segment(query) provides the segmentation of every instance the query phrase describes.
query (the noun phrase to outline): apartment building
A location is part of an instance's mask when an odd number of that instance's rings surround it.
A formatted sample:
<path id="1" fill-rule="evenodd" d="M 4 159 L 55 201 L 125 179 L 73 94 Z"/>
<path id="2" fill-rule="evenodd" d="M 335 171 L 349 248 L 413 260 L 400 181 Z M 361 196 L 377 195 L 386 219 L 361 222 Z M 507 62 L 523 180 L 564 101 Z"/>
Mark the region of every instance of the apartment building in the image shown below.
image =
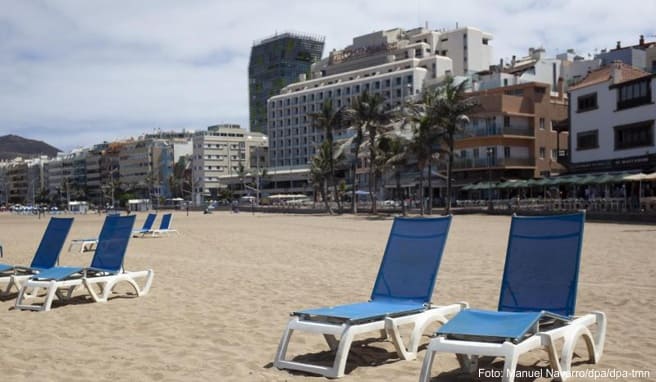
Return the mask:
<path id="1" fill-rule="evenodd" d="M 324 37 L 298 33 L 287 32 L 254 42 L 251 52 L 248 71 L 249 75 L 249 113 L 250 131 L 265 133 L 267 126 L 267 99 L 273 95 L 277 95 L 283 87 L 298 80 L 299 75 L 309 73 L 311 65 L 320 59 L 324 48 Z"/>
<path id="2" fill-rule="evenodd" d="M 518 58 L 514 55 L 509 63 L 501 60 L 498 65 L 491 66 L 489 69 L 479 72 L 472 76 L 472 91 L 478 91 L 533 82 L 550 84 L 552 95 L 557 95 L 559 80 L 563 80 L 563 90 L 566 91 L 568 86 L 580 81 L 591 71 L 599 68 L 602 62 L 601 58 L 588 59 L 577 54 L 571 49 L 554 57 L 547 57 L 544 48 L 530 48 L 527 56 Z"/>
<path id="3" fill-rule="evenodd" d="M 491 34 L 472 27 L 465 27 L 452 30 L 431 30 L 427 28 L 420 27 L 409 30 L 396 28 L 355 37 L 352 44 L 341 50 L 333 50 L 328 56 L 312 66 L 312 77 L 316 78 L 335 75 L 363 68 L 377 66 L 392 62 L 412 58 L 420 58 L 432 56 L 450 57 L 452 63 L 451 74 L 455 76 L 462 76 L 488 69 L 492 55 L 492 49 L 488 42 L 494 38 Z"/>
<path id="4" fill-rule="evenodd" d="M 267 158 L 268 140 L 266 136 L 257 132 L 250 132 L 235 124 L 222 124 L 208 127 L 206 131 L 196 132 L 192 139 L 192 165 L 193 199 L 194 203 L 199 204 L 206 198 L 217 199 L 219 190 L 226 187 L 227 183 L 222 178 L 238 177 L 250 169 L 259 167 L 264 168 L 268 166 Z"/>
<path id="5" fill-rule="evenodd" d="M 125 142 L 120 146 L 118 166 L 119 180 L 122 189 L 134 191 L 139 197 L 148 199 L 152 198 L 169 197 L 169 178 L 172 174 L 174 161 L 173 146 L 165 139 L 142 138 Z"/>
<path id="6" fill-rule="evenodd" d="M 656 73 L 656 41 L 649 42 L 645 41 L 644 35 L 639 35 L 638 44 L 626 46 L 622 46 L 620 41 L 617 41 L 616 48 L 608 50 L 604 49 L 594 57 L 601 59 L 601 64 L 605 66 L 617 61 L 619 61 L 623 63 L 649 72 Z"/>
<path id="7" fill-rule="evenodd" d="M 453 171 L 456 186 L 481 181 L 507 179 L 527 179 L 546 176 L 559 173 L 565 170 L 558 160 L 559 155 L 567 151 L 567 133 L 559 134 L 553 127 L 554 122 L 567 119 L 567 102 L 561 91 L 560 96 L 552 96 L 549 84 L 535 82 L 470 93 L 480 104 L 479 110 L 472 114 L 469 122 L 455 142 L 455 157 Z"/>
<path id="8" fill-rule="evenodd" d="M 40 198 L 45 186 L 45 175 L 44 166 L 48 159 L 44 156 L 35 158 L 25 159 L 19 157 L 9 161 L 0 162 L 0 204 L 13 203 L 21 203 L 34 204 Z"/>
<path id="9" fill-rule="evenodd" d="M 656 75 L 618 61 L 590 73 L 582 82 L 571 88 L 569 92 L 570 103 L 569 110 L 570 120 L 571 172 L 577 172 L 632 170 L 653 171 L 656 166 L 656 144 L 654 138 L 654 125 L 656 118 Z"/>
<path id="10" fill-rule="evenodd" d="M 330 52 L 329 57 L 312 66 L 312 77 L 282 88 L 281 94 L 270 98 L 268 104 L 269 163 L 275 168 L 307 167 L 317 147 L 324 139 L 324 132 L 313 127 L 311 114 L 319 111 L 325 101 L 331 98 L 335 109 L 350 105 L 353 99 L 365 91 L 383 96 L 390 107 L 401 105 L 404 100 L 419 93 L 423 87 L 436 84 L 447 74 L 454 74 L 487 68 L 489 62 L 479 62 L 481 57 L 485 61 L 492 51 L 488 44 L 493 36 L 473 28 L 462 28 L 451 32 L 436 31 L 420 28 L 407 31 L 398 28 L 392 30 L 376 32 L 354 38 L 353 44 L 342 50 Z M 454 61 L 465 56 L 469 65 L 454 69 Z M 345 137 L 347 131 L 336 131 L 336 139 Z M 461 41 L 459 45 L 453 41 Z"/>

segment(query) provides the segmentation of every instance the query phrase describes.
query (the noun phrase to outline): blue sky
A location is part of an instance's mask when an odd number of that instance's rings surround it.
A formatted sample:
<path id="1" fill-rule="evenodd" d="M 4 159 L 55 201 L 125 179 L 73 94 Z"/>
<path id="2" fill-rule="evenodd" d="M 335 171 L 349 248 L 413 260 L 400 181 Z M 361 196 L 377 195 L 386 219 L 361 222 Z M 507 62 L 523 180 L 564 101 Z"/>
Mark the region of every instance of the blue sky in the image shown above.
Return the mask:
<path id="1" fill-rule="evenodd" d="M 252 42 L 280 31 L 292 30 L 326 36 L 325 52 L 347 46 L 355 36 L 377 30 L 396 27 L 411 28 L 427 23 L 433 29 L 470 25 L 493 33 L 494 64 L 500 58 L 526 54 L 529 47 L 543 46 L 552 55 L 571 47 L 583 54 L 614 47 L 618 39 L 625 45 L 636 44 L 641 33 L 650 41 L 656 40 L 656 2 L 625 0 L 620 2 L 603 0 L 501 1 L 473 0 L 443 1 L 421 0 L 400 1 L 304 0 L 299 1 L 125 0 L 0 0 L 0 135 L 15 134 L 45 141 L 63 150 L 113 139 L 134 136 L 157 129 L 201 129 L 216 123 L 237 123 L 248 127 L 247 66 Z"/>

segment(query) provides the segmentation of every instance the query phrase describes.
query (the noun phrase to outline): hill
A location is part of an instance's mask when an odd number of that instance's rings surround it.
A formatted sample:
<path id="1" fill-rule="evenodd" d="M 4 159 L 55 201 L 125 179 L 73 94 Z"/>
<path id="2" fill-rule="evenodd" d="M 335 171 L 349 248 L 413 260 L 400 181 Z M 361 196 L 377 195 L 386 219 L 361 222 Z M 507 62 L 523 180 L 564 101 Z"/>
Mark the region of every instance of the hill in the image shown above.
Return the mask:
<path id="1" fill-rule="evenodd" d="M 34 140 L 25 138 L 15 135 L 6 135 L 4 136 L 0 136 L 0 160 L 10 160 L 16 157 L 20 156 L 24 158 L 29 158 L 41 155 L 46 155 L 49 157 L 55 157 L 60 150 L 42 141 Z"/>

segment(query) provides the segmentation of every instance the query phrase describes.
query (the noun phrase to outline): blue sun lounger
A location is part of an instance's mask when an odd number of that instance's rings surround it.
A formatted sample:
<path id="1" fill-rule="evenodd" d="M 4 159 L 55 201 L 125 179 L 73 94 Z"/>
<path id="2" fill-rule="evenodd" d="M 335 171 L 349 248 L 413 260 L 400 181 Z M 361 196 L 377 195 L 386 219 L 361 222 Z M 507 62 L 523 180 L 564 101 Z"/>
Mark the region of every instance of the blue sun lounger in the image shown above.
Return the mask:
<path id="1" fill-rule="evenodd" d="M 462 310 L 463 304 L 456 304 L 440 307 L 431 305 L 431 300 L 438 270 L 450 226 L 451 216 L 446 217 L 421 219 L 396 218 L 393 223 L 386 248 L 372 292 L 370 300 L 365 302 L 314 309 L 294 311 L 282 337 L 274 361 L 274 366 L 280 369 L 294 369 L 335 378 L 343 376 L 350 347 L 355 335 L 371 331 L 384 332 L 392 341 L 401 359 L 415 359 L 421 337 L 427 326 L 435 322 L 446 323 L 446 317 Z M 289 342 L 292 334 L 295 330 L 323 334 L 331 350 L 337 352 L 332 366 L 327 367 L 285 359 Z M 414 324 L 408 347 L 404 346 L 397 327 L 406 324 Z"/>
<path id="2" fill-rule="evenodd" d="M 16 301 L 16 308 L 34 310 L 50 310 L 52 302 L 55 296 L 63 300 L 70 298 L 75 288 L 83 285 L 95 302 L 106 302 L 114 287 L 117 283 L 125 281 L 131 285 L 139 296 L 147 294 L 152 282 L 153 274 L 152 270 L 133 272 L 126 272 L 123 268 L 124 258 L 134 222 L 135 216 L 107 216 L 103 225 L 96 250 L 90 267 L 53 267 L 33 276 L 23 284 Z M 40 289 L 46 289 L 45 299 L 42 304 L 28 304 L 24 301 L 38 298 Z M 144 287 L 140 288 L 136 282 L 136 278 L 146 278 Z M 100 295 L 94 290 L 93 285 L 98 285 L 100 289 Z M 66 289 L 66 294 L 61 293 L 60 289 Z"/>
<path id="3" fill-rule="evenodd" d="M 37 250 L 29 267 L 15 266 L 4 264 L 0 264 L 0 285 L 6 284 L 6 288 L 0 291 L 0 295 L 5 295 L 9 293 L 14 286 L 19 291 L 22 282 L 26 280 L 35 274 L 51 268 L 57 264 L 60 253 L 73 222 L 74 218 L 54 218 L 53 216 L 50 220 Z"/>
<path id="4" fill-rule="evenodd" d="M 142 228 L 137 230 L 132 231 L 132 237 L 136 237 L 140 235 L 143 237 L 145 235 L 152 232 L 153 226 L 156 218 L 156 214 L 152 213 L 149 213 L 146 219 L 143 224 Z"/>
<path id="5" fill-rule="evenodd" d="M 585 213 L 536 217 L 513 217 L 511 225 L 501 289 L 497 311 L 466 309 L 459 313 L 437 331 L 437 337 L 430 341 L 421 371 L 420 382 L 429 382 L 432 363 L 437 352 L 458 353 L 461 366 L 471 372 L 475 372 L 478 356 L 504 357 L 505 361 L 503 372 L 503 381 L 510 382 L 514 380 L 519 356 L 531 350 L 542 348 L 548 352 L 552 369 L 560 376 L 566 377 L 570 371 L 574 348 L 580 336 L 585 340 L 591 360 L 597 363 L 602 355 L 605 337 L 606 319 L 603 312 L 595 312 L 579 317 L 574 317 Z M 558 358 L 555 343 L 563 339 L 562 355 Z M 597 325 L 594 337 L 590 327 Z"/>
<path id="6" fill-rule="evenodd" d="M 171 228 L 172 220 L 173 215 L 170 213 L 166 213 L 168 214 L 163 214 L 159 229 L 155 229 L 151 230 L 151 231 L 152 236 L 160 236 L 167 235 L 170 233 L 174 232 L 178 234 L 177 230 Z"/>

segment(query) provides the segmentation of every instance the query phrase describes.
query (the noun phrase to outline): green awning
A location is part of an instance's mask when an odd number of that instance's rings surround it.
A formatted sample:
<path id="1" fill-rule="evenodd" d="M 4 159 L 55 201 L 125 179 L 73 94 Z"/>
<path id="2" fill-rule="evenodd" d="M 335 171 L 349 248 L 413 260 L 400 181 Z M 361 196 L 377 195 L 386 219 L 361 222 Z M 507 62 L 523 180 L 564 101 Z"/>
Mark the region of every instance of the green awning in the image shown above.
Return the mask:
<path id="1" fill-rule="evenodd" d="M 597 175 L 588 175 L 584 177 L 576 184 L 585 185 L 592 184 L 596 184 L 596 181 L 601 177 Z"/>
<path id="2" fill-rule="evenodd" d="M 620 174 L 605 174 L 597 177 L 593 183 L 594 184 L 601 184 L 616 183 L 623 182 L 626 175 L 627 174 L 624 173 Z"/>

